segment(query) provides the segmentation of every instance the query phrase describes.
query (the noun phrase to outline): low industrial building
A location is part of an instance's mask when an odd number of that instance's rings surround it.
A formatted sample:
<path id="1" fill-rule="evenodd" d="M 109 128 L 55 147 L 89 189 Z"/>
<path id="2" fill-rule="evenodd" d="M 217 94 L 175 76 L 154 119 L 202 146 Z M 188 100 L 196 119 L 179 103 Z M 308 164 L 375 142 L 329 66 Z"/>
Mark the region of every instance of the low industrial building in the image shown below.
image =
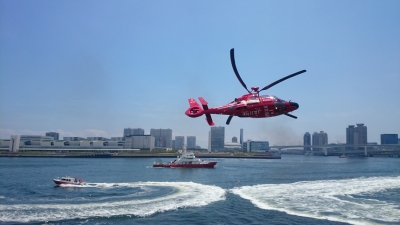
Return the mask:
<path id="1" fill-rule="evenodd" d="M 241 150 L 242 147 L 240 143 L 236 142 L 226 142 L 224 145 L 224 150 L 226 151 L 233 152 L 237 151 L 241 151 Z"/>
<path id="2" fill-rule="evenodd" d="M 265 152 L 269 151 L 269 142 L 267 141 L 253 141 L 249 140 L 245 142 L 243 142 L 243 151 L 252 152 Z"/>

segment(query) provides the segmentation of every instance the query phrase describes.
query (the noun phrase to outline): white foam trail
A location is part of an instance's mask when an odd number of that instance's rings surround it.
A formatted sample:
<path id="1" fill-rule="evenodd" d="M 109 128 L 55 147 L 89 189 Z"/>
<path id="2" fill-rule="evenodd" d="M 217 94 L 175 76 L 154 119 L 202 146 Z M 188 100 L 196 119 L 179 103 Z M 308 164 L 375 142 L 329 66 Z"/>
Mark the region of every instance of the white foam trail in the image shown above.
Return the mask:
<path id="1" fill-rule="evenodd" d="M 269 184 L 239 187 L 230 190 L 231 192 L 251 201 L 256 206 L 263 209 L 283 211 L 289 214 L 319 219 L 324 219 L 355 224 L 372 224 L 382 222 L 400 222 L 400 211 L 397 205 L 375 199 L 371 199 L 371 194 L 379 192 L 383 192 L 390 189 L 400 189 L 400 176 L 396 177 L 381 177 L 361 178 L 337 180 L 329 180 L 309 181 L 284 184 Z M 362 195 L 356 197 L 351 195 Z"/>
<path id="2" fill-rule="evenodd" d="M 205 185 L 189 182 L 139 182 L 137 183 L 100 183 L 90 184 L 99 187 L 109 188 L 125 186 L 134 188 L 138 187 L 144 189 L 154 187 L 170 187 L 176 190 L 173 193 L 148 199 L 117 201 L 113 201 L 98 203 L 72 204 L 29 204 L 7 205 L 0 205 L 0 222 L 20 222 L 43 221 L 53 221 L 69 219 L 96 217 L 106 217 L 122 215 L 148 216 L 158 212 L 162 212 L 187 207 L 197 207 L 204 206 L 217 201 L 225 200 L 225 190 L 215 186 Z"/>

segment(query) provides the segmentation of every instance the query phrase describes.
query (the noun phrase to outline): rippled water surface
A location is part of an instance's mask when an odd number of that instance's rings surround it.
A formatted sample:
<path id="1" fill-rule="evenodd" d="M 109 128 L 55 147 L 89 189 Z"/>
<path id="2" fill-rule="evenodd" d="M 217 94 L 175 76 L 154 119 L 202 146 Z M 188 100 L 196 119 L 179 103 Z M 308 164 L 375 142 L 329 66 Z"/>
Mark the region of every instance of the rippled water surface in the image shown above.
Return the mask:
<path id="1" fill-rule="evenodd" d="M 251 159 L 209 159 L 219 161 L 215 169 L 191 169 L 151 168 L 152 163 L 159 159 L 113 158 L 53 158 L 0 158 L 0 223 L 11 224 L 19 223 L 48 224 L 163 224 L 167 223 L 184 224 L 372 224 L 400 224 L 400 158 L 348 158 L 283 155 L 281 160 Z M 66 175 L 84 179 L 88 184 L 81 186 L 68 185 L 57 187 L 51 179 Z"/>

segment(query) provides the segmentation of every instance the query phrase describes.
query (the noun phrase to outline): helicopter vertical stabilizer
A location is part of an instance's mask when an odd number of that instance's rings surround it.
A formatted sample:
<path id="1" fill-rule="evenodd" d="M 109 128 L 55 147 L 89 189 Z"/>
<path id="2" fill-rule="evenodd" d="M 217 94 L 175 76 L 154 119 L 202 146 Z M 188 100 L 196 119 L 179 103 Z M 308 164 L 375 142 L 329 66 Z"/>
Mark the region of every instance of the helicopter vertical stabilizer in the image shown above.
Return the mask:
<path id="1" fill-rule="evenodd" d="M 198 117 L 204 114 L 204 110 L 202 108 L 197 102 L 195 99 L 192 98 L 188 99 L 190 107 L 186 110 L 185 114 L 188 116 L 193 118 Z"/>

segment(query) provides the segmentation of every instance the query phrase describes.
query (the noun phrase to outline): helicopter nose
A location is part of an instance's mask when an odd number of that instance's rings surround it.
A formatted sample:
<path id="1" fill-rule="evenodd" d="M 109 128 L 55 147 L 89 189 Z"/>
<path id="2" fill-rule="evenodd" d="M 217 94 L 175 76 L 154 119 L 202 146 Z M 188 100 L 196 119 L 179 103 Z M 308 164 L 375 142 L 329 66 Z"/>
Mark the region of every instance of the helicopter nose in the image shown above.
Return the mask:
<path id="1" fill-rule="evenodd" d="M 299 104 L 294 102 L 290 102 L 290 105 L 294 107 L 296 107 L 297 110 L 299 108 Z"/>

